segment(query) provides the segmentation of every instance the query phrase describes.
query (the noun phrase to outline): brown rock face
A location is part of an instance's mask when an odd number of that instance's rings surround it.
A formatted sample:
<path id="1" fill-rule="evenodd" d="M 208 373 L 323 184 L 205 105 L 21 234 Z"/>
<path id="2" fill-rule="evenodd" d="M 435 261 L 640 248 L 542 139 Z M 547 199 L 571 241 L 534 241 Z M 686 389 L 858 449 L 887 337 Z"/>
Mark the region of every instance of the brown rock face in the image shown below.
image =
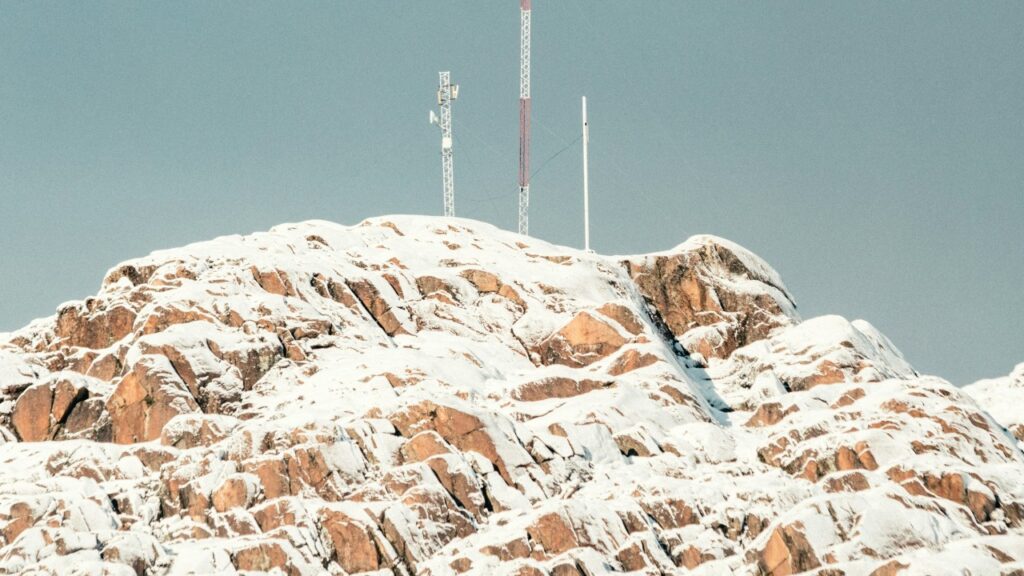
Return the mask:
<path id="1" fill-rule="evenodd" d="M 3 536 L 3 542 L 8 543 L 13 542 L 24 530 L 32 526 L 36 519 L 30 506 L 24 502 L 17 502 L 11 506 L 7 523 L 0 530 Z"/>
<path id="2" fill-rule="evenodd" d="M 679 528 L 699 522 L 699 517 L 690 505 L 681 500 L 673 498 L 663 498 L 641 502 L 641 508 L 663 528 L 667 530 Z"/>
<path id="3" fill-rule="evenodd" d="M 122 380 L 106 403 L 111 417 L 114 442 L 123 444 L 149 441 L 160 437 L 163 427 L 170 419 L 179 414 L 199 411 L 198 405 L 185 384 L 173 371 L 166 360 L 162 363 L 152 360 L 159 357 L 144 357 Z"/>
<path id="4" fill-rule="evenodd" d="M 463 538 L 473 534 L 475 530 L 470 518 L 461 511 L 445 490 L 428 486 L 416 486 L 406 491 L 400 502 L 394 505 L 385 512 L 383 524 L 384 534 L 407 563 L 414 567 L 428 555 L 456 538 Z M 413 535 L 428 528 L 435 535 L 432 542 L 416 540 Z M 408 525 L 410 521 L 414 524 L 412 533 L 402 529 L 398 525 Z"/>
<path id="5" fill-rule="evenodd" d="M 220 359 L 237 368 L 241 375 L 244 390 L 248 390 L 282 358 L 285 352 L 280 339 L 265 336 L 259 336 L 252 339 L 247 347 L 228 350 L 224 350 L 212 340 L 207 342 L 211 352 Z"/>
<path id="6" fill-rule="evenodd" d="M 348 286 L 368 313 L 389 336 L 408 333 L 377 289 L 370 281 L 362 280 L 348 281 Z"/>
<path id="7" fill-rule="evenodd" d="M 55 334 L 60 340 L 60 345 L 98 349 L 106 348 L 131 332 L 136 318 L 135 312 L 124 306 L 116 306 L 106 309 L 100 307 L 94 299 L 81 304 L 65 307 L 58 312 Z"/>
<path id="8" fill-rule="evenodd" d="M 616 321 L 630 333 L 634 335 L 640 334 L 644 329 L 644 325 L 628 307 L 619 304 L 611 303 L 607 303 L 597 309 L 597 312 Z"/>
<path id="9" fill-rule="evenodd" d="M 542 546 L 545 552 L 553 556 L 564 552 L 580 545 L 569 521 L 558 513 L 548 513 L 538 518 L 527 530 L 531 538 Z"/>
<path id="10" fill-rule="evenodd" d="M 481 270 L 467 270 L 461 274 L 466 279 L 482 294 L 496 294 L 514 303 L 522 308 L 526 309 L 526 304 L 515 290 L 515 289 L 501 281 L 498 277 L 491 273 Z"/>
<path id="11" fill-rule="evenodd" d="M 495 444 L 481 421 L 477 418 L 448 406 L 439 405 L 428 401 L 424 401 L 393 414 L 389 419 L 402 436 L 410 437 L 426 430 L 433 430 L 451 445 L 462 451 L 471 451 L 479 453 L 492 462 L 507 482 L 511 483 L 512 479 L 504 462 L 498 454 Z"/>
<path id="12" fill-rule="evenodd" d="M 700 353 L 707 358 L 724 358 L 737 348 L 764 338 L 775 328 L 789 324 L 793 320 L 780 302 L 792 303 L 783 287 L 774 285 L 772 279 L 749 267 L 744 260 L 729 248 L 714 241 L 707 241 L 679 254 L 651 257 L 625 263 L 631 277 L 671 333 L 681 340 L 690 352 Z M 689 331 L 701 327 L 713 328 L 713 333 L 700 335 L 690 341 L 680 338 Z M 761 290 L 736 289 L 736 281 L 760 285 Z"/>
<path id="13" fill-rule="evenodd" d="M 471 471 L 467 468 L 460 468 L 452 465 L 443 457 L 431 457 L 426 462 L 442 485 L 452 498 L 475 518 L 481 521 L 485 514 L 485 498 Z"/>
<path id="14" fill-rule="evenodd" d="M 534 350 L 542 365 L 558 364 L 575 367 L 586 366 L 611 354 L 623 346 L 627 341 L 614 327 L 586 312 L 581 312 L 558 332 L 537 345 Z"/>
<path id="15" fill-rule="evenodd" d="M 87 399 L 89 395 L 88 391 L 84 386 L 76 385 L 67 380 L 60 380 L 49 384 L 37 384 L 24 391 L 18 398 L 12 414 L 12 424 L 19 437 L 24 441 L 41 441 L 53 439 L 59 436 L 68 423 L 79 404 Z M 75 432 L 79 431 L 79 422 L 83 411 L 78 410 L 80 416 L 71 423 Z"/>
<path id="16" fill-rule="evenodd" d="M 252 266 L 251 271 L 254 279 L 264 290 L 270 293 L 283 296 L 296 296 L 297 294 L 293 285 L 286 274 L 278 270 L 263 271 Z"/>
<path id="17" fill-rule="evenodd" d="M 347 573 L 358 573 L 379 570 L 382 566 L 382 558 L 372 536 L 366 527 L 356 522 L 343 513 L 329 510 L 325 510 L 322 516 L 322 525 L 331 541 L 334 550 L 333 557 Z"/>
<path id="18" fill-rule="evenodd" d="M 614 385 L 612 381 L 600 381 L 587 379 L 579 380 L 563 377 L 553 377 L 521 385 L 512 392 L 512 397 L 521 401 L 539 401 L 554 398 L 569 398 Z"/>
<path id="19" fill-rule="evenodd" d="M 417 288 L 423 296 L 439 299 L 447 303 L 452 304 L 457 300 L 454 289 L 445 280 L 432 276 L 422 276 L 416 279 Z"/>
<path id="20" fill-rule="evenodd" d="M 632 349 L 627 349 L 619 356 L 609 370 L 610 375 L 617 376 L 651 365 L 659 361 L 658 357 L 648 353 L 642 353 Z"/>
<path id="21" fill-rule="evenodd" d="M 12 422 L 19 437 L 24 441 L 40 441 L 49 439 L 50 423 L 50 415 L 53 398 L 53 392 L 50 386 L 43 384 L 38 384 L 31 387 L 21 394 L 15 406 Z"/>
<path id="22" fill-rule="evenodd" d="M 893 480 L 901 483 L 903 488 L 913 495 L 933 495 L 963 505 L 969 509 L 974 517 L 979 522 L 985 522 L 991 519 L 992 515 L 998 504 L 989 494 L 969 489 L 964 475 L 958 472 L 945 472 L 937 474 L 929 472 L 921 472 L 895 467 L 887 470 L 887 475 Z"/>
<path id="23" fill-rule="evenodd" d="M 212 502 L 215 509 L 219 512 L 224 512 L 232 508 L 245 507 L 251 503 L 252 495 L 249 490 L 249 486 L 243 476 L 233 476 L 226 479 L 212 494 Z"/>
<path id="24" fill-rule="evenodd" d="M 815 373 L 805 378 L 791 379 L 788 383 L 791 390 L 799 391 L 808 390 L 816 386 L 840 383 L 846 381 L 846 373 L 843 368 L 851 369 L 851 367 L 841 367 L 828 360 L 823 360 L 819 364 Z"/>
<path id="25" fill-rule="evenodd" d="M 821 567 L 821 563 L 814 553 L 813 549 L 802 532 L 803 527 L 799 524 L 777 527 L 772 533 L 764 549 L 759 552 L 757 563 L 762 573 L 773 576 L 788 576 Z"/>
<path id="26" fill-rule="evenodd" d="M 236 552 L 233 558 L 234 564 L 238 570 L 249 571 L 267 572 L 275 569 L 281 571 L 290 576 L 298 576 L 302 573 L 296 566 L 292 565 L 282 544 L 272 541 L 265 543 L 257 543 L 241 549 Z"/>
<path id="27" fill-rule="evenodd" d="M 430 431 L 426 431 L 418 434 L 404 444 L 401 449 L 401 453 L 405 462 L 420 462 L 436 455 L 449 453 L 450 451 L 445 445 L 444 440 L 436 432 Z"/>
<path id="28" fill-rule="evenodd" d="M 779 402 L 767 402 L 760 405 L 751 417 L 746 422 L 743 426 L 754 427 L 771 426 L 777 424 L 787 416 L 798 411 L 796 406 L 790 406 L 784 410 Z"/>
<path id="29" fill-rule="evenodd" d="M 499 278 L 493 274 L 482 270 L 467 270 L 461 274 L 465 278 L 481 293 L 496 293 L 502 284 Z"/>

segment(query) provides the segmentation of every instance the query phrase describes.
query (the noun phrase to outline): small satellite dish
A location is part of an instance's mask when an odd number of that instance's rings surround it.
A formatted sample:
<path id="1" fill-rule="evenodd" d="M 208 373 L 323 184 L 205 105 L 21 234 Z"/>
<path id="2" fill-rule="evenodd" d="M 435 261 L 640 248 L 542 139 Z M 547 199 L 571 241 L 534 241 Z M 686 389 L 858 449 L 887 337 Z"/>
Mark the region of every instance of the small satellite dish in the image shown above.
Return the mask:
<path id="1" fill-rule="evenodd" d="M 434 111 L 430 109 L 429 114 L 429 123 L 431 124 L 435 124 L 438 122 L 438 118 Z"/>

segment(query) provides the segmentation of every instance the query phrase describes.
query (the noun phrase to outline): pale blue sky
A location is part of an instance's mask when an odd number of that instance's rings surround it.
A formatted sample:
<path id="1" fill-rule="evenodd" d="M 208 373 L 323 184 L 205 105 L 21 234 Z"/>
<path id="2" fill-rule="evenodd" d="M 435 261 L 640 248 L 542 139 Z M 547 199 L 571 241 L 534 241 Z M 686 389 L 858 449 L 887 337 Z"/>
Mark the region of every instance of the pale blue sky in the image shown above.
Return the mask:
<path id="1" fill-rule="evenodd" d="M 726 236 L 762 255 L 781 272 L 806 317 L 826 313 L 866 318 L 888 334 L 919 369 L 962 383 L 1007 372 L 1024 358 L 1024 2 L 731 2 L 534 0 L 534 162 L 537 167 L 577 136 L 580 95 L 587 94 L 592 124 L 593 243 L 600 253 L 628 253 L 666 249 L 699 232 Z M 455 108 L 457 213 L 514 228 L 517 132 L 518 1 L 383 2 L 0 2 L 0 330 L 10 330 L 53 311 L 60 302 L 93 294 L 104 272 L 122 259 L 223 234 L 261 230 L 281 222 L 320 218 L 349 223 L 384 213 L 438 213 L 441 208 L 437 130 L 426 123 L 440 69 L 450 69 L 463 90 Z M 581 244 L 579 146 L 555 158 L 534 178 L 531 232 L 563 244 Z"/>

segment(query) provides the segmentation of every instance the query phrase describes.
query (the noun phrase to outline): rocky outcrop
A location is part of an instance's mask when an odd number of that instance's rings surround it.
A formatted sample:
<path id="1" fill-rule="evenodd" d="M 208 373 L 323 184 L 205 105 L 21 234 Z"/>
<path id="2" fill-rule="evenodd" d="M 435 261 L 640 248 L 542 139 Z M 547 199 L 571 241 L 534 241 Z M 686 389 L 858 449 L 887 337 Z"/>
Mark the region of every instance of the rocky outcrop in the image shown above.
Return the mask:
<path id="1" fill-rule="evenodd" d="M 61 346 L 100 349 L 106 348 L 125 337 L 133 331 L 136 315 L 133 310 L 124 305 L 104 306 L 100 300 L 91 299 L 79 304 L 72 304 L 61 309 L 58 313 L 53 331 Z"/>
<path id="2" fill-rule="evenodd" d="M 813 548 L 804 534 L 804 527 L 798 523 L 794 525 L 781 526 L 772 531 L 764 547 L 757 556 L 758 567 L 761 573 L 773 576 L 788 576 L 812 570 L 821 566 L 821 562 L 816 556 Z"/>
<path id="3" fill-rule="evenodd" d="M 733 243 L 710 236 L 699 236 L 664 254 L 638 257 L 624 261 L 630 276 L 651 307 L 683 347 L 691 354 L 699 354 L 706 359 L 727 357 L 736 349 L 767 337 L 777 328 L 792 325 L 797 319 L 794 302 L 774 270 L 757 257 Z"/>
<path id="4" fill-rule="evenodd" d="M 159 438 L 164 427 L 175 415 L 199 412 L 199 407 L 186 385 L 176 373 L 168 360 L 162 357 L 148 356 L 140 360 L 121 381 L 107 402 L 107 408 L 111 418 L 114 442 L 121 443 L 145 442 Z"/>
<path id="5" fill-rule="evenodd" d="M 207 573 L 588 575 L 622 571 L 644 574 L 770 574 L 1011 573 L 1024 559 L 1024 457 L 1013 434 L 1012 401 L 1001 402 L 999 389 L 1014 390 L 1017 380 L 974 386 L 976 402 L 943 380 L 918 375 L 891 343 L 868 323 L 827 316 L 800 322 L 781 280 L 765 263 L 734 243 L 697 236 L 669 252 L 620 260 L 550 245 L 464 220 L 397 217 L 347 228 L 320 221 L 286 225 L 263 234 L 222 238 L 124 263 L 108 273 L 97 296 L 61 307 L 58 314 L 0 339 L 0 573 L 203 574 Z"/>
<path id="6" fill-rule="evenodd" d="M 21 393 L 14 405 L 11 421 L 15 432 L 22 441 L 35 442 L 67 437 L 89 430 L 96 424 L 100 417 L 93 404 L 87 404 L 90 394 L 87 384 L 77 374 L 68 374 L 66 377 L 33 385 Z"/>
<path id="7" fill-rule="evenodd" d="M 532 351 L 542 365 L 560 364 L 575 367 L 582 367 L 604 358 L 621 348 L 628 341 L 616 327 L 586 312 L 581 312 L 555 334 L 539 343 Z"/>

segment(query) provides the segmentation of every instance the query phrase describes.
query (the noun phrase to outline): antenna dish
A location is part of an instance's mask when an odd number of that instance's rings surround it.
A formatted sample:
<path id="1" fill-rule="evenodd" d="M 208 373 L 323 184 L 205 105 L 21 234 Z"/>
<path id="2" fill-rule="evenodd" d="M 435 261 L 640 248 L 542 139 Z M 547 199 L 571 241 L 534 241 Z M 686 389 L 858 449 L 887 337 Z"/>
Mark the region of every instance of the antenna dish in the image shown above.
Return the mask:
<path id="1" fill-rule="evenodd" d="M 436 124 L 439 120 L 437 116 L 433 110 L 429 110 L 429 123 L 432 124 Z"/>

